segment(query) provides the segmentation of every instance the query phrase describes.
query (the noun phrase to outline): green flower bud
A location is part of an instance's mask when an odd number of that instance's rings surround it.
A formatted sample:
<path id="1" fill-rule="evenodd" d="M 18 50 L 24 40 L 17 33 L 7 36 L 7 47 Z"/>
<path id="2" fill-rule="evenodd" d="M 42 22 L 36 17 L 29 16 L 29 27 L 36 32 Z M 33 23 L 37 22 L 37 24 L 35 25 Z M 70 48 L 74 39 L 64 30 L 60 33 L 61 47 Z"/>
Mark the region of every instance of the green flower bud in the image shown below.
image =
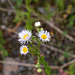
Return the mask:
<path id="1" fill-rule="evenodd" d="M 38 72 L 40 73 L 42 70 L 41 68 L 38 68 L 37 71 Z"/>
<path id="2" fill-rule="evenodd" d="M 43 30 L 43 28 L 39 29 L 42 30 Z"/>

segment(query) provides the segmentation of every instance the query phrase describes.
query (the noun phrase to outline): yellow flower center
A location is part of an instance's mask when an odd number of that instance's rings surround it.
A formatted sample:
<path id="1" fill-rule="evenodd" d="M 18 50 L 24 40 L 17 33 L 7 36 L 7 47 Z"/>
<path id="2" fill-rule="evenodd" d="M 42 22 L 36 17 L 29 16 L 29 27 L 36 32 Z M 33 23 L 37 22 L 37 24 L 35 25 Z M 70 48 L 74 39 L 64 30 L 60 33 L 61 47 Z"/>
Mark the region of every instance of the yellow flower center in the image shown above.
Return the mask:
<path id="1" fill-rule="evenodd" d="M 44 34 L 42 34 L 41 37 L 42 39 L 46 39 L 48 37 Z"/>
<path id="2" fill-rule="evenodd" d="M 24 54 L 25 53 L 27 53 L 27 49 L 28 50 L 25 46 L 23 49 Z"/>
<path id="3" fill-rule="evenodd" d="M 26 41 L 26 38 L 30 35 L 26 34 L 23 36 L 24 41 L 25 39 Z"/>

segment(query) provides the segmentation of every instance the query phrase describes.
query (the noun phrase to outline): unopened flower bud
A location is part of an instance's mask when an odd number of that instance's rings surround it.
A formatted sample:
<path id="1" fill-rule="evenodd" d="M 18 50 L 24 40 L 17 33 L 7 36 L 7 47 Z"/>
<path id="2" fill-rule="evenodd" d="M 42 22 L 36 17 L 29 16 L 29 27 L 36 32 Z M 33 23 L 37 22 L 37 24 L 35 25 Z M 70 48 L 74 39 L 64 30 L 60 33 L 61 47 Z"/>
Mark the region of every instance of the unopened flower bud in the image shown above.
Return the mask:
<path id="1" fill-rule="evenodd" d="M 42 24 L 38 21 L 39 22 L 35 22 L 35 26 L 38 27 Z"/>
<path id="2" fill-rule="evenodd" d="M 38 72 L 40 73 L 42 70 L 41 68 L 38 68 L 37 71 Z"/>

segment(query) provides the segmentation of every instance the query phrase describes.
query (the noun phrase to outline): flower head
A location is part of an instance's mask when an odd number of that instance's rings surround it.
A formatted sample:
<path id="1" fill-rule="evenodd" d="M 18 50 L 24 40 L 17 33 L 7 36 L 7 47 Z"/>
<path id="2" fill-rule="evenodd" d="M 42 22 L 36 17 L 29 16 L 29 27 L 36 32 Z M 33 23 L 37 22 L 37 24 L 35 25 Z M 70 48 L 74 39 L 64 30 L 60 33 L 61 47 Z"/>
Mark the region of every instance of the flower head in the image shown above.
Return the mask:
<path id="1" fill-rule="evenodd" d="M 39 22 L 35 22 L 35 26 L 37 27 L 41 25 L 42 24 L 38 21 Z"/>
<path id="2" fill-rule="evenodd" d="M 24 42 L 24 45 L 27 40 L 27 43 L 32 35 L 31 31 L 27 30 L 24 30 L 18 34 L 19 38 L 18 42 L 19 40 L 21 44 L 22 43 L 23 44 Z"/>
<path id="3" fill-rule="evenodd" d="M 44 42 L 45 40 L 45 42 L 50 41 L 50 39 L 51 37 L 49 32 L 42 30 L 41 30 L 38 35 L 38 36 L 40 39 L 41 40 Z"/>
<path id="4" fill-rule="evenodd" d="M 26 55 L 28 53 L 28 49 L 27 46 L 23 45 L 20 47 L 20 53 Z"/>

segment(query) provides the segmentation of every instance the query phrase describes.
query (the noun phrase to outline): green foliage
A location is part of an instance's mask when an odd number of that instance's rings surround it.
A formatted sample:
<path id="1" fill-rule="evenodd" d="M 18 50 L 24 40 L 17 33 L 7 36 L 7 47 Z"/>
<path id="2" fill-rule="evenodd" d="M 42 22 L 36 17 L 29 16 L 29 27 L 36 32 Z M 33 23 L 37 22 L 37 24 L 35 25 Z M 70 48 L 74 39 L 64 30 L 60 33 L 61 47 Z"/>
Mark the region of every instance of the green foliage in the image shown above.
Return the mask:
<path id="1" fill-rule="evenodd" d="M 69 75 L 74 75 L 75 73 L 75 63 L 71 65 L 70 66 L 68 71 L 67 71 Z"/>
<path id="2" fill-rule="evenodd" d="M 19 9 L 20 5 L 22 4 L 22 0 L 14 0 L 16 3 L 15 7 L 16 13 L 15 17 L 13 21 L 17 23 L 21 21 L 25 20 L 25 13 Z"/>
<path id="3" fill-rule="evenodd" d="M 32 40 L 34 41 L 38 39 L 34 36 L 32 36 Z"/>
<path id="4" fill-rule="evenodd" d="M 46 13 L 46 15 L 44 15 L 46 19 L 47 18 L 49 21 L 51 19 L 54 13 L 52 12 L 51 11 L 50 4 L 48 3 L 46 3 L 46 7 L 44 9 Z"/>
<path id="5" fill-rule="evenodd" d="M 29 51 L 32 55 L 36 55 L 39 56 L 40 55 L 39 52 L 38 48 L 35 46 L 34 45 L 34 44 L 30 42 L 31 45 L 28 45 Z"/>
<path id="6" fill-rule="evenodd" d="M 65 35 L 66 34 L 69 32 L 66 30 L 63 31 Z"/>
<path id="7" fill-rule="evenodd" d="M 51 75 L 51 69 L 49 65 L 48 66 L 48 62 L 47 64 L 45 60 L 44 61 L 44 56 L 41 56 L 40 58 L 40 62 L 44 65 L 46 74 L 49 75 Z"/>
<path id="8" fill-rule="evenodd" d="M 64 54 L 64 56 L 68 58 L 69 56 L 70 58 L 70 54 L 65 51 Z"/>
<path id="9" fill-rule="evenodd" d="M 26 5 L 29 6 L 30 6 L 30 4 L 31 0 L 24 0 L 26 1 Z M 28 6 L 28 8 L 29 8 L 29 7 Z"/>
<path id="10" fill-rule="evenodd" d="M 8 53 L 5 49 L 4 47 L 5 41 L 3 38 L 3 35 L 1 31 L 0 32 L 0 50 L 2 53 L 3 58 L 8 55 Z"/>
<path id="11" fill-rule="evenodd" d="M 15 3 L 16 1 L 17 6 L 20 6 L 22 4 L 22 0 L 14 0 Z"/>
<path id="12" fill-rule="evenodd" d="M 64 0 L 56 0 L 56 4 L 58 8 L 58 10 L 62 11 L 64 8 Z"/>
<path id="13" fill-rule="evenodd" d="M 16 14 L 17 13 L 14 20 L 12 21 L 17 22 L 19 22 L 23 20 L 25 20 L 25 13 L 20 11 L 21 10 L 16 10 Z"/>
<path id="14" fill-rule="evenodd" d="M 0 44 L 5 44 L 5 40 L 3 39 L 3 35 L 1 31 L 0 32 Z"/>
<path id="15" fill-rule="evenodd" d="M 72 29 L 72 27 L 74 24 L 75 19 L 75 15 L 73 15 L 69 18 L 68 25 L 67 27 L 71 29 Z"/>
<path id="16" fill-rule="evenodd" d="M 44 64 L 43 65 L 45 69 L 45 71 L 47 75 L 51 75 L 51 69 L 49 65 L 48 66 L 48 62 L 47 64 L 45 60 L 44 61 L 44 56 L 40 56 L 39 50 L 41 42 L 42 41 L 38 41 L 40 40 L 35 37 L 32 37 L 32 41 L 34 42 L 35 39 L 38 43 L 38 46 L 37 47 L 32 43 L 30 41 L 30 45 L 28 45 L 29 51 L 32 55 L 36 55 L 38 57 L 38 61 L 36 66 L 38 69 L 36 70 L 40 69 L 40 64 Z"/>
<path id="17" fill-rule="evenodd" d="M 31 26 L 32 21 L 30 17 L 31 11 L 30 4 L 31 0 L 26 0 L 26 4 L 28 12 L 25 13 L 27 17 L 26 22 L 26 29 L 31 30 L 33 29 L 32 24 Z"/>
<path id="18" fill-rule="evenodd" d="M 38 2 L 40 0 L 33 0 L 34 2 Z"/>
<path id="19" fill-rule="evenodd" d="M 75 7 L 75 0 L 72 0 L 72 1 L 74 4 Z"/>
<path id="20" fill-rule="evenodd" d="M 34 45 L 31 41 L 29 46 L 28 44 L 29 51 L 32 55 L 36 55 L 34 54 L 38 55 L 39 53 L 38 52 L 38 48 L 34 46 Z M 32 37 L 32 41 L 37 40 L 37 38 L 36 37 Z"/>
<path id="21" fill-rule="evenodd" d="M 14 21 L 15 22 L 17 22 L 25 20 L 26 22 L 26 27 L 25 28 L 29 30 L 32 30 L 33 29 L 32 25 L 32 21 L 30 17 L 31 11 L 30 4 L 31 0 L 24 0 L 26 1 L 27 11 L 28 12 L 21 11 L 19 8 L 20 4 L 21 6 L 22 0 L 18 0 L 20 1 L 16 0 L 16 4 L 17 3 L 15 7 L 16 9 L 16 15 Z"/>

